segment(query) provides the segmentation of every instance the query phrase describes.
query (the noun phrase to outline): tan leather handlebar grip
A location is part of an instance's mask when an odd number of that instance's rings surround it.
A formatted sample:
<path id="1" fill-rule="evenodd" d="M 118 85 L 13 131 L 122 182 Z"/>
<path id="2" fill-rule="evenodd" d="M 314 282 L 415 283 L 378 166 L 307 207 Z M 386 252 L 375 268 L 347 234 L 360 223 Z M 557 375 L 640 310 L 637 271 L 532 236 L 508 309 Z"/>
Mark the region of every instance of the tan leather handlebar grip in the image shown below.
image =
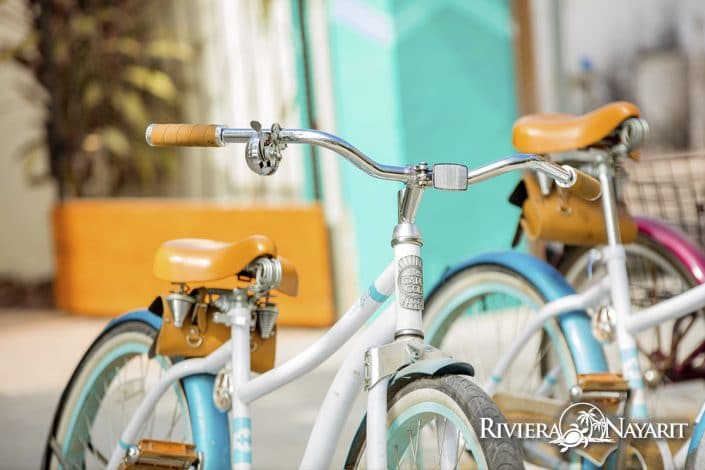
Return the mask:
<path id="1" fill-rule="evenodd" d="M 215 125 L 193 124 L 150 124 L 146 130 L 146 140 L 149 145 L 158 147 L 171 146 L 175 146 L 222 147 L 223 143 L 220 137 L 220 126 Z"/>
<path id="2" fill-rule="evenodd" d="M 579 170 L 572 168 L 575 175 L 575 181 L 571 187 L 565 189 L 571 193 L 587 201 L 593 201 L 598 199 L 601 195 L 601 186 L 599 180 Z"/>

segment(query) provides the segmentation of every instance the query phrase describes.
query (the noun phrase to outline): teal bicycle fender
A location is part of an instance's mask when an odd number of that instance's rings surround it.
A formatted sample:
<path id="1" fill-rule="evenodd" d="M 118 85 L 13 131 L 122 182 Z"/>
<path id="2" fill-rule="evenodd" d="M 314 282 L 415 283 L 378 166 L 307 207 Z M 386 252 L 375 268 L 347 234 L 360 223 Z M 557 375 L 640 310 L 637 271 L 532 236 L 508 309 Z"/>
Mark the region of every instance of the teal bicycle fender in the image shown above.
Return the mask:
<path id="1" fill-rule="evenodd" d="M 193 434 L 192 438 L 198 452 L 203 452 L 205 456 L 204 461 L 199 468 L 206 470 L 215 470 L 230 468 L 230 453 L 229 432 L 227 414 L 216 409 L 213 400 L 213 394 L 214 376 L 207 374 L 200 374 L 187 377 L 181 380 L 187 400 Z M 129 321 L 140 321 L 160 330 L 162 318 L 147 309 L 132 311 L 110 321 L 105 330 Z"/>
<path id="2" fill-rule="evenodd" d="M 390 389 L 397 382 L 401 380 L 408 380 L 420 377 L 427 376 L 461 375 L 474 376 L 474 369 L 470 364 L 451 358 L 435 358 L 431 359 L 424 359 L 414 362 L 403 367 L 396 372 L 391 379 L 389 385 Z"/>
<path id="3" fill-rule="evenodd" d="M 514 272 L 522 277 L 535 286 L 548 302 L 576 293 L 575 291 L 555 268 L 539 259 L 524 253 L 512 251 L 484 253 L 466 260 L 446 270 L 439 281 L 430 291 L 430 295 L 456 274 L 471 267 L 482 265 L 494 265 Z M 572 311 L 558 315 L 558 321 L 573 356 L 577 372 L 583 374 L 609 371 L 608 366 L 601 344 L 593 337 L 589 316 L 584 311 Z"/>
<path id="4" fill-rule="evenodd" d="M 691 438 L 688 450 L 689 455 L 695 451 L 698 447 L 702 445 L 702 441 L 705 436 L 705 416 L 701 416 L 694 429 Z"/>

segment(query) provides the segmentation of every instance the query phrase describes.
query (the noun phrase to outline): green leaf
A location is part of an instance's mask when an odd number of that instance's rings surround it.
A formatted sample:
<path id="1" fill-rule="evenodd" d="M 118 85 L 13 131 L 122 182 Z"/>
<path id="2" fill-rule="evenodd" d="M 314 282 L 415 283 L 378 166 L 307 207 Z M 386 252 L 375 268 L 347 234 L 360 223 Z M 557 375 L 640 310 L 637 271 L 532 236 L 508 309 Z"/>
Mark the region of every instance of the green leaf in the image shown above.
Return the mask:
<path id="1" fill-rule="evenodd" d="M 84 106 L 88 109 L 94 109 L 103 99 L 103 91 L 100 84 L 94 82 L 90 82 L 85 88 L 83 92 L 83 102 Z"/>
<path id="2" fill-rule="evenodd" d="M 118 52 L 126 56 L 133 58 L 139 57 L 142 50 L 142 46 L 139 41 L 133 38 L 127 37 L 122 37 L 114 40 L 114 49 Z"/>
<path id="3" fill-rule="evenodd" d="M 2 62 L 17 57 L 36 52 L 39 36 L 36 32 L 29 32 L 22 40 L 11 46 L 0 48 L 0 62 Z"/>
<path id="4" fill-rule="evenodd" d="M 51 52 L 54 60 L 58 65 L 62 65 L 68 63 L 71 59 L 69 51 L 70 47 L 68 41 L 64 39 L 64 40 L 59 39 L 54 41 L 51 47 L 52 48 Z"/>
<path id="5" fill-rule="evenodd" d="M 135 129 L 143 130 L 149 121 L 150 117 L 147 111 L 142 98 L 139 93 L 131 90 L 119 90 L 113 94 L 112 99 L 113 107 L 121 114 L 125 121 Z"/>
<path id="6" fill-rule="evenodd" d="M 156 170 L 153 159 L 155 155 L 152 154 L 148 155 L 141 155 L 141 158 L 134 158 L 131 162 L 141 184 L 149 183 L 155 180 L 156 176 Z"/>
<path id="7" fill-rule="evenodd" d="M 70 28 L 73 33 L 78 36 L 94 36 L 96 32 L 97 28 L 97 23 L 96 19 L 88 15 L 82 14 L 75 14 L 70 21 Z"/>
<path id="8" fill-rule="evenodd" d="M 124 74 L 124 79 L 134 86 L 155 96 L 166 101 L 172 101 L 176 96 L 176 87 L 168 74 L 158 70 L 152 70 L 145 67 L 133 65 L 128 67 Z"/>
<path id="9" fill-rule="evenodd" d="M 45 157 L 47 151 L 46 144 L 43 138 L 33 139 L 21 146 L 18 152 L 18 157 L 22 160 L 22 164 L 26 179 L 31 185 L 36 185 L 44 182 L 49 179 Z"/>
<path id="10" fill-rule="evenodd" d="M 160 39 L 147 43 L 144 49 L 144 54 L 148 57 L 159 59 L 168 59 L 180 61 L 187 61 L 192 59 L 193 55 L 193 48 L 186 44 L 171 40 Z"/>
<path id="11" fill-rule="evenodd" d="M 100 134 L 103 140 L 104 146 L 113 154 L 120 157 L 125 157 L 129 155 L 131 148 L 130 142 L 123 131 L 113 126 L 107 126 L 100 131 Z"/>
<path id="12" fill-rule="evenodd" d="M 44 138 L 36 138 L 30 140 L 24 144 L 19 147 L 18 152 L 18 157 L 23 160 L 30 160 L 35 159 L 38 155 L 42 155 L 46 148 L 46 144 Z"/>

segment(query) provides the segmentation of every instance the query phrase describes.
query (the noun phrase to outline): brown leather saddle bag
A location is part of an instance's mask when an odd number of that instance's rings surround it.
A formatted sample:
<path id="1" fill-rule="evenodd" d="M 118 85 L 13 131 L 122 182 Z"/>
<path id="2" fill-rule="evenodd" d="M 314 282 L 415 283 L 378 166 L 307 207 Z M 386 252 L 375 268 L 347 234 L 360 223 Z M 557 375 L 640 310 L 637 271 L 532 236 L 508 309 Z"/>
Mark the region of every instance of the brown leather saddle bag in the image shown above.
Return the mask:
<path id="1" fill-rule="evenodd" d="M 582 245 L 593 246 L 607 243 L 601 200 L 587 201 L 569 194 L 554 186 L 549 195 L 543 195 L 535 175 L 527 173 L 510 198 L 510 202 L 521 207 L 522 213 L 517 234 L 523 231 L 531 241 L 557 241 L 569 245 Z M 636 223 L 623 204 L 618 204 L 618 217 L 622 243 L 627 244 L 634 242 L 637 235 Z M 515 235 L 515 243 L 519 237 Z"/>
<path id="2" fill-rule="evenodd" d="M 231 338 L 231 330 L 229 326 L 213 321 L 214 309 L 204 301 L 204 296 L 199 291 L 192 313 L 186 316 L 181 327 L 177 327 L 174 322 L 174 316 L 167 304 L 161 297 L 157 298 L 149 309 L 153 311 L 161 309 L 162 313 L 162 325 L 155 342 L 155 353 L 165 356 L 190 358 L 207 356 Z M 260 373 L 268 371 L 274 367 L 276 348 L 276 325 L 271 336 L 266 339 L 262 338 L 258 329 L 250 332 L 251 356 L 251 370 Z"/>

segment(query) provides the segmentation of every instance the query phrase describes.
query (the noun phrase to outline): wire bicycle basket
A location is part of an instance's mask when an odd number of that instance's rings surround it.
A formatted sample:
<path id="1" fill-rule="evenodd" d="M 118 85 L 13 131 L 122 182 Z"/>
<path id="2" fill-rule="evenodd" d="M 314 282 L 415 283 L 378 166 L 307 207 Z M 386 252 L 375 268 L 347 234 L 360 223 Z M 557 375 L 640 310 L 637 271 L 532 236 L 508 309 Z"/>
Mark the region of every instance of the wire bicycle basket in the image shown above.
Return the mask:
<path id="1" fill-rule="evenodd" d="M 626 162 L 624 168 L 628 175 L 621 185 L 622 194 L 631 213 L 657 218 L 679 228 L 701 247 L 705 247 L 705 149 L 693 152 L 644 157 L 638 163 Z"/>

